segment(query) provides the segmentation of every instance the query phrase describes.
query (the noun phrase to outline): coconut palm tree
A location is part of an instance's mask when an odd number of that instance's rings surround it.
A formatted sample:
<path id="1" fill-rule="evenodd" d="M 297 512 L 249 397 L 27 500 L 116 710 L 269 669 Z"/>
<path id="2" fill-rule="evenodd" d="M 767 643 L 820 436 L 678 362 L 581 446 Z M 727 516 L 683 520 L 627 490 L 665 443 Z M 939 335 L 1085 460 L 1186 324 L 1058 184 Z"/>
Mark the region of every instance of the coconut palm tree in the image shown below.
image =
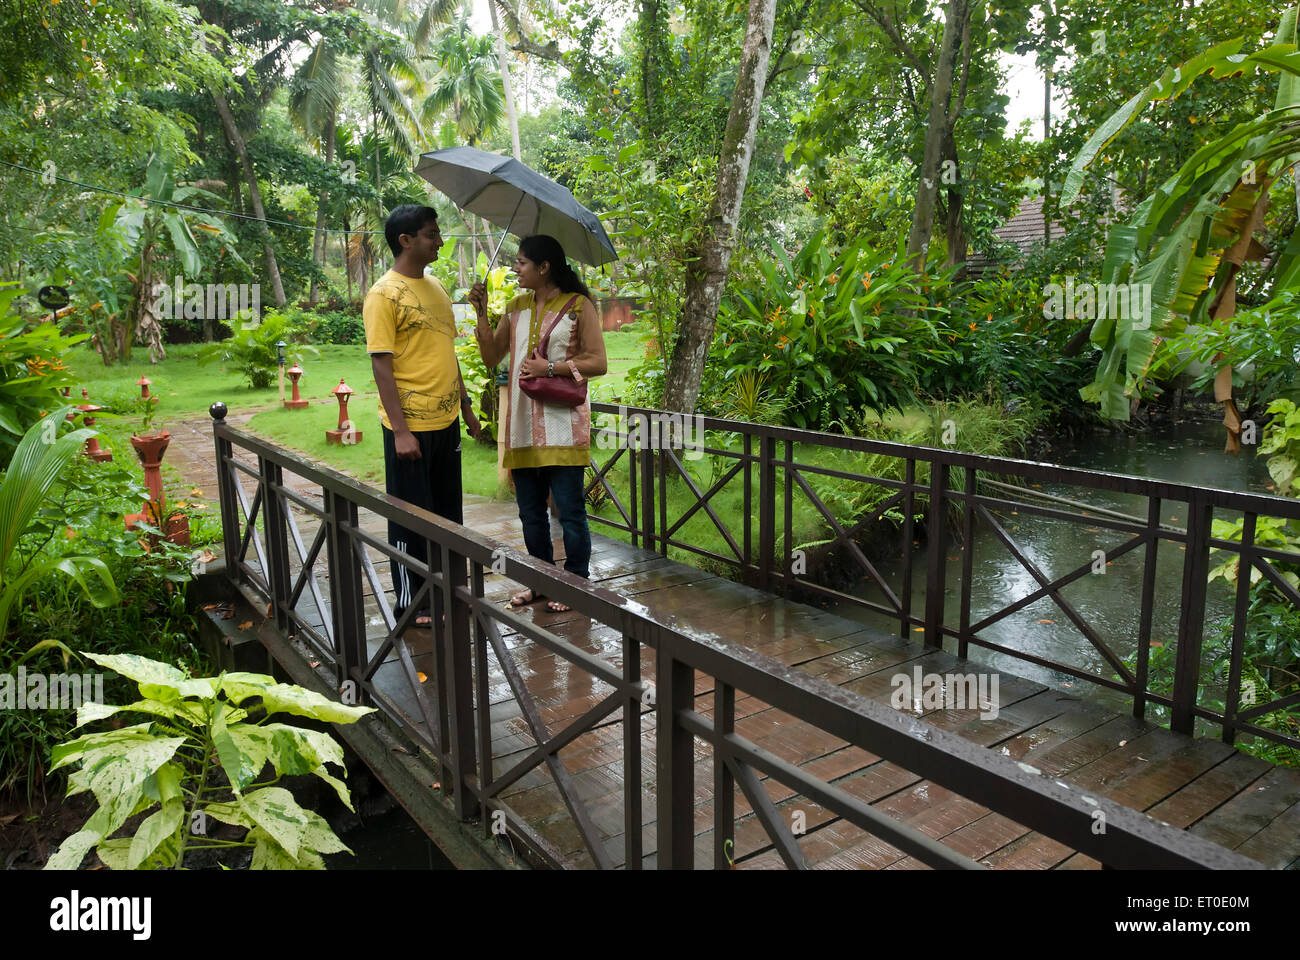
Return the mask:
<path id="1" fill-rule="evenodd" d="M 297 70 L 290 86 L 289 113 L 292 121 L 309 141 L 315 142 L 322 151 L 327 165 L 332 165 L 335 157 L 337 120 L 340 100 L 338 65 L 340 54 L 339 45 L 333 39 L 322 36 Z M 325 259 L 325 227 L 330 196 L 328 191 L 322 190 L 319 198 L 312 252 L 312 261 L 323 266 Z M 318 281 L 314 276 L 310 285 L 309 300 L 318 300 Z"/>
<path id="2" fill-rule="evenodd" d="M 496 70 L 492 38 L 475 36 L 470 29 L 466 12 L 462 11 L 453 24 L 441 33 L 430 48 L 430 55 L 439 65 L 439 71 L 427 88 L 429 92 L 420 105 L 420 115 L 427 125 L 449 111 L 459 135 L 474 147 L 499 125 L 505 114 L 505 103 L 502 84 Z"/>
<path id="3" fill-rule="evenodd" d="M 406 91 L 422 89 L 423 81 L 416 56 L 426 47 L 436 26 L 452 17 L 454 5 L 447 0 L 431 0 L 417 15 L 405 0 L 364 0 L 356 5 L 364 16 L 350 20 L 346 30 L 323 32 L 316 37 L 309 55 L 299 66 L 291 82 L 290 115 L 299 130 L 323 152 L 327 164 L 333 164 L 337 145 L 338 116 L 341 107 L 340 68 L 343 57 L 359 57 L 359 74 L 373 130 L 381 133 L 404 155 L 414 159 L 424 135 L 419 116 Z M 331 199 L 328 192 L 323 190 L 318 205 L 312 260 L 324 264 L 326 236 L 324 228 Z M 378 136 L 373 139 L 368 165 L 378 193 L 383 191 Z M 359 240 L 349 250 L 349 264 L 353 253 L 370 255 L 370 248 Z M 310 299 L 317 299 L 318 283 L 312 280 Z M 355 170 L 340 170 L 340 176 L 355 175 Z M 370 212 L 370 220 L 380 217 L 380 210 Z"/>

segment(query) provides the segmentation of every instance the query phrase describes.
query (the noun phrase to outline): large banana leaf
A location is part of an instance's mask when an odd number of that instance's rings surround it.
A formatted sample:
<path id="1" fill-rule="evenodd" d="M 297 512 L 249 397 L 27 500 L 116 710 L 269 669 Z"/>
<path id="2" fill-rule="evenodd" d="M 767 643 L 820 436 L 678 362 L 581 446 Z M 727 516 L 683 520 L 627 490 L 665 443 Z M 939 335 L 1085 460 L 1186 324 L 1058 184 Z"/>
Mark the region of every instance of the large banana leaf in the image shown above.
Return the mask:
<path id="1" fill-rule="evenodd" d="M 107 566 L 100 559 L 87 557 L 47 558 L 32 563 L 20 574 L 6 578 L 15 547 L 53 486 L 72 458 L 78 455 L 86 438 L 96 434 L 94 430 L 83 428 L 58 436 L 69 407 L 51 413 L 29 429 L 18 445 L 0 487 L 0 639 L 5 635 L 11 610 L 18 602 L 25 590 L 41 575 L 58 570 L 80 586 L 92 603 L 101 607 L 117 602 L 117 590 Z"/>
<path id="2" fill-rule="evenodd" d="M 1277 36 L 1288 40 L 1247 56 L 1240 53 L 1241 39 L 1216 45 L 1181 66 L 1170 69 L 1128 101 L 1096 131 L 1076 158 L 1066 179 L 1062 202 L 1068 203 L 1078 196 L 1086 168 L 1148 103 L 1176 97 L 1202 74 L 1220 78 L 1258 69 L 1283 75 L 1275 109 L 1205 144 L 1138 206 L 1130 222 L 1111 228 L 1104 259 L 1103 282 L 1116 284 L 1130 282 L 1151 287 L 1151 315 L 1137 323 L 1132 315 L 1097 319 L 1090 334 L 1091 342 L 1104 352 L 1094 383 L 1080 392 L 1085 400 L 1099 403 L 1103 417 L 1128 420 L 1132 398 L 1150 371 L 1160 341 L 1205 318 L 1210 304 L 1235 267 L 1222 257 L 1256 221 L 1256 214 L 1277 174 L 1300 159 L 1300 55 L 1295 46 L 1297 13 L 1294 7 L 1285 13 Z M 1280 258 L 1277 269 L 1278 287 L 1300 280 L 1300 242 L 1293 238 Z"/>
<path id="3" fill-rule="evenodd" d="M 70 408 L 65 407 L 51 413 L 30 428 L 18 445 L 0 487 L 0 584 L 3 584 L 4 570 L 18 541 L 65 467 L 78 453 L 85 440 L 98 432 L 84 427 L 59 436 L 58 431 Z"/>
<path id="4" fill-rule="evenodd" d="M 1162 76 L 1135 95 L 1101 125 L 1080 151 L 1067 174 L 1061 198 L 1061 204 L 1067 204 L 1076 199 L 1082 186 L 1086 170 L 1101 152 L 1138 114 L 1147 104 L 1175 98 L 1183 92 L 1200 76 L 1207 73 L 1216 78 L 1233 76 L 1254 68 L 1281 73 L 1285 76 L 1300 77 L 1300 54 L 1293 43 L 1276 43 L 1256 53 L 1244 55 L 1238 53 L 1244 41 L 1238 38 L 1217 45 L 1179 66 L 1167 69 Z M 1279 31 L 1279 35 L 1295 36 L 1295 9 L 1287 11 L 1290 18 L 1290 34 Z M 1294 85 L 1287 85 L 1294 95 Z"/>

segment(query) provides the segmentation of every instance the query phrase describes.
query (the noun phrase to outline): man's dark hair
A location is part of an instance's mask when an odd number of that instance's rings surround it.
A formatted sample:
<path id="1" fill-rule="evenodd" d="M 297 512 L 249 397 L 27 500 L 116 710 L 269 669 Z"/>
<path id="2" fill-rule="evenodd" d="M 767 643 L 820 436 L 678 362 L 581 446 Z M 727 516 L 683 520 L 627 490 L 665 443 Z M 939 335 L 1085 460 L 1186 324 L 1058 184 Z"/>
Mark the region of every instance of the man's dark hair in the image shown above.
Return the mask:
<path id="1" fill-rule="evenodd" d="M 385 223 L 385 237 L 395 258 L 399 256 L 402 250 L 399 240 L 400 234 L 416 235 L 430 220 L 437 224 L 438 216 L 435 208 L 414 204 L 405 204 L 392 209 Z"/>

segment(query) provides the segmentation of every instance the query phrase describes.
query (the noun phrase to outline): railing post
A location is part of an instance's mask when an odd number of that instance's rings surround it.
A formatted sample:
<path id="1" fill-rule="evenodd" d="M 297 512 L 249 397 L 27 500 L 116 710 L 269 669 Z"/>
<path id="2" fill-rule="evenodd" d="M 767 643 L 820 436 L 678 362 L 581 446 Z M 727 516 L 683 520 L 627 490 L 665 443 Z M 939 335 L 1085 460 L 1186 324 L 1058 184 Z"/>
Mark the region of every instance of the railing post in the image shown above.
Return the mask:
<path id="1" fill-rule="evenodd" d="M 283 634 L 288 635 L 291 621 L 288 615 L 287 604 L 290 592 L 289 551 L 285 512 L 287 507 L 279 492 L 284 479 L 281 466 L 259 457 L 259 468 L 262 490 L 262 503 L 267 549 L 267 581 L 272 597 L 272 609 L 276 626 Z"/>
<path id="2" fill-rule="evenodd" d="M 325 519 L 327 526 L 327 547 L 330 601 L 335 641 L 335 654 L 340 666 L 340 692 L 344 694 L 344 703 L 360 704 L 367 701 L 361 682 L 352 676 L 352 671 L 363 669 L 367 661 L 362 580 L 362 568 L 346 530 L 357 528 L 358 511 L 355 504 L 327 488 L 323 491 Z M 353 696 L 347 697 L 349 682 Z"/>
<path id="3" fill-rule="evenodd" d="M 916 461 L 909 458 L 906 462 L 904 504 L 903 547 L 901 552 L 902 572 L 902 592 L 900 598 L 901 607 L 899 628 L 901 637 L 907 640 L 911 631 L 912 587 L 912 551 L 914 535 L 914 514 L 915 501 L 914 492 Z"/>
<path id="4" fill-rule="evenodd" d="M 641 736 L 642 700 L 629 696 L 623 703 L 623 746 L 625 870 L 641 870 L 643 866 L 642 763 Z M 629 618 L 625 614 L 622 636 L 623 677 L 630 689 L 641 685 L 641 645 Z"/>
<path id="5" fill-rule="evenodd" d="M 1189 513 L 1181 595 L 1182 607 L 1178 633 L 1170 729 L 1190 736 L 1194 730 L 1194 712 L 1198 692 L 1210 547 L 1209 542 L 1213 507 L 1198 496 L 1188 502 Z"/>
<path id="6" fill-rule="evenodd" d="M 775 561 L 775 467 L 773 463 L 776 441 L 764 428 L 760 428 L 759 441 L 759 576 L 761 588 L 769 591 L 771 587 L 771 576 Z"/>
<path id="7" fill-rule="evenodd" d="M 1228 686 L 1224 696 L 1224 721 L 1222 733 L 1223 742 L 1230 745 L 1235 744 L 1237 716 L 1241 709 L 1241 687 L 1245 640 L 1251 591 L 1251 578 L 1256 560 L 1255 543 L 1257 515 L 1252 512 L 1244 515 L 1237 576 L 1237 589 L 1234 612 L 1234 626 L 1231 644 Z"/>
<path id="8" fill-rule="evenodd" d="M 226 573 L 233 583 L 237 584 L 243 580 L 239 562 L 240 528 L 236 493 L 233 486 L 236 482 L 230 462 L 233 458 L 233 445 L 229 439 L 221 436 L 218 431 L 226 412 L 225 403 L 214 403 L 210 411 L 214 419 L 214 434 L 218 491 Z"/>
<path id="9" fill-rule="evenodd" d="M 488 637 L 482 623 L 471 608 L 469 614 L 474 665 L 475 701 L 477 710 L 478 782 L 484 794 L 491 788 L 494 780 L 490 689 L 489 685 L 490 673 L 488 653 Z M 479 563 L 471 563 L 470 570 L 471 593 L 477 603 L 482 603 L 484 596 L 484 566 Z M 492 837 L 490 819 L 485 805 L 481 812 L 482 835 L 485 839 Z"/>
<path id="10" fill-rule="evenodd" d="M 655 550 L 655 481 L 658 464 L 651 436 L 652 424 L 650 418 L 644 414 L 638 414 L 641 418 L 637 433 L 640 456 L 642 497 L 642 524 L 643 546 L 651 551 Z M 661 551 L 666 557 L 667 553 L 666 544 L 661 544 Z"/>
<path id="11" fill-rule="evenodd" d="M 974 506 L 976 475 L 974 468 L 968 467 L 965 471 L 962 529 L 962 581 L 960 607 L 959 634 L 957 649 L 957 656 L 961 659 L 967 659 L 971 619 L 970 615 L 972 595 L 974 540 Z"/>
<path id="12" fill-rule="evenodd" d="M 743 550 L 743 563 L 746 582 L 754 582 L 749 579 L 749 568 L 753 560 L 753 551 L 752 536 L 753 530 L 752 509 L 753 487 L 752 480 L 752 435 L 748 432 L 743 432 L 743 453 L 745 460 L 743 475 L 743 529 L 744 533 Z"/>
<path id="13" fill-rule="evenodd" d="M 1146 532 L 1147 541 L 1145 550 L 1136 667 L 1134 680 L 1135 688 L 1133 703 L 1133 717 L 1144 721 L 1146 710 L 1151 636 L 1159 543 L 1159 530 L 1162 500 L 1158 497 L 1149 497 L 1148 502 L 1148 512 Z"/>
<path id="14" fill-rule="evenodd" d="M 656 660 L 657 743 L 656 756 L 657 778 L 657 869 L 694 869 L 694 736 L 677 722 L 679 714 L 692 709 L 694 694 L 694 669 L 676 660 L 667 648 L 666 637 L 660 637 Z"/>
<path id="15" fill-rule="evenodd" d="M 726 763 L 721 744 L 723 739 L 734 732 L 735 706 L 735 688 L 715 677 L 713 722 L 715 731 L 714 756 L 714 869 L 725 869 L 732 865 L 735 856 L 734 841 L 735 795 L 734 778 Z"/>
<path id="16" fill-rule="evenodd" d="M 931 467 L 927 534 L 928 542 L 925 622 L 924 627 L 924 645 L 928 648 L 941 648 L 945 604 L 947 532 L 946 517 L 946 492 L 948 487 L 950 468 L 947 463 L 936 460 L 931 462 Z"/>
<path id="17" fill-rule="evenodd" d="M 637 415 L 625 413 L 623 424 L 628 461 L 629 499 L 629 526 L 632 546 L 645 545 L 639 543 L 640 537 L 640 503 L 638 495 L 638 472 L 639 466 L 636 446 L 632 432 L 633 418 Z"/>
<path id="18" fill-rule="evenodd" d="M 793 490 L 795 485 L 794 472 L 794 443 L 790 440 L 785 440 L 785 464 L 783 490 L 783 528 L 782 583 L 782 596 L 789 597 L 793 579 L 792 569 L 793 561 Z"/>
<path id="19" fill-rule="evenodd" d="M 447 677 L 449 736 L 443 745 L 450 753 L 452 769 L 444 772 L 444 778 L 449 772 L 453 779 L 453 800 L 458 818 L 465 821 L 478 815 L 478 803 L 467 780 L 476 775 L 476 757 L 469 606 L 457 595 L 457 590 L 467 587 L 466 557 L 452 553 L 449 547 L 429 541 L 427 555 L 431 560 L 437 555 L 442 576 L 442 604 L 434 604 L 434 626 L 444 631 L 445 662 L 438 665 Z M 439 619 L 438 606 L 446 617 L 445 629 Z"/>

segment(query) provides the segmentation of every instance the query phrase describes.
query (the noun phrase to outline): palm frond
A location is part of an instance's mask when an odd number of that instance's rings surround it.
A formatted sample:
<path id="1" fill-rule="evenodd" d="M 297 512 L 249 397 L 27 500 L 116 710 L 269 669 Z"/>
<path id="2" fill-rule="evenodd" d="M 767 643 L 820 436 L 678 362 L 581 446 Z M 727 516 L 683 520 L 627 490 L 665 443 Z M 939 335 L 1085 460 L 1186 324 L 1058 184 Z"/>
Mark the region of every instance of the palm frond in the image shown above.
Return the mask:
<path id="1" fill-rule="evenodd" d="M 322 38 L 299 68 L 291 83 L 289 99 L 289 114 L 296 127 L 309 139 L 318 140 L 330 120 L 337 116 L 341 98 L 339 81 L 337 48 L 329 40 Z"/>

